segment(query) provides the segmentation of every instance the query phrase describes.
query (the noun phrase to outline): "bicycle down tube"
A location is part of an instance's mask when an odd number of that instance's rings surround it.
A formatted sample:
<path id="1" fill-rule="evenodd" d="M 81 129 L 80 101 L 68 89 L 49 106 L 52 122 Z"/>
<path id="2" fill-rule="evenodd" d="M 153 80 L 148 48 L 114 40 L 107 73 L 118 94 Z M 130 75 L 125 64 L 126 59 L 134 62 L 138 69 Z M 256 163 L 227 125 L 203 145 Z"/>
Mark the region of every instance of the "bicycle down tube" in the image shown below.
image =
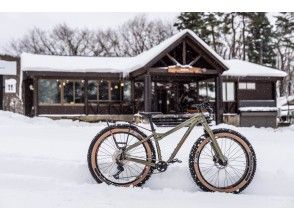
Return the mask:
<path id="1" fill-rule="evenodd" d="M 212 147 L 215 153 L 218 157 L 220 160 L 225 161 L 225 159 L 217 142 L 203 114 L 198 114 L 180 124 L 164 133 L 157 133 L 156 131 L 152 131 L 152 134 L 148 136 L 142 140 L 133 144 L 126 148 L 125 153 L 133 149 L 143 143 L 150 140 L 153 136 L 155 143 L 159 161 L 162 161 L 161 151 L 159 142 L 158 141 L 166 137 L 184 127 L 188 127 L 187 131 L 186 131 L 181 139 L 178 143 L 174 150 L 167 161 L 167 163 L 171 162 L 175 157 L 185 141 L 193 129 L 197 124 L 202 124 L 203 127 L 210 137 L 212 141 Z M 126 156 L 125 156 L 124 160 L 127 160 L 147 165 L 155 166 L 155 163 L 151 163 L 144 160 L 139 159 Z"/>

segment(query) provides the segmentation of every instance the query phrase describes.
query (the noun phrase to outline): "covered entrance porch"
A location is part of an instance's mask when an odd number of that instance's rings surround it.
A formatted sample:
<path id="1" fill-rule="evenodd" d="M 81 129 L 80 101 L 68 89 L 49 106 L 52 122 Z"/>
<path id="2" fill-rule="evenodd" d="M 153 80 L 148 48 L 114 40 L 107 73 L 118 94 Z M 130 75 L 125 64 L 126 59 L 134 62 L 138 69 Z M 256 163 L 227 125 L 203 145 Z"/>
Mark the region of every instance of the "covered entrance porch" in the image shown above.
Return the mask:
<path id="1" fill-rule="evenodd" d="M 142 111 L 152 111 L 161 112 L 164 114 L 170 114 L 183 115 L 198 112 L 194 106 L 205 101 L 210 102 L 215 111 L 215 117 L 216 123 L 221 123 L 223 111 L 222 92 L 222 79 L 221 75 L 227 68 L 221 58 L 202 41 L 189 32 L 183 35 L 183 36 L 166 46 L 165 50 L 158 50 L 157 55 L 142 68 L 130 73 L 130 79 L 133 83 L 134 107 L 135 112 Z M 152 48 L 150 53 L 159 48 Z"/>
<path id="2" fill-rule="evenodd" d="M 186 117 L 198 111 L 194 105 L 205 102 L 209 102 L 214 109 L 216 123 L 222 123 L 222 85 L 221 78 L 217 75 L 205 75 L 197 76 L 189 74 L 170 75 L 162 77 L 155 73 L 150 73 L 145 75 L 142 80 L 134 82 L 135 86 L 135 112 L 140 111 L 146 111 L 161 112 L 166 115 L 176 115 L 177 118 L 181 116 Z M 144 90 L 140 92 L 140 87 Z"/>

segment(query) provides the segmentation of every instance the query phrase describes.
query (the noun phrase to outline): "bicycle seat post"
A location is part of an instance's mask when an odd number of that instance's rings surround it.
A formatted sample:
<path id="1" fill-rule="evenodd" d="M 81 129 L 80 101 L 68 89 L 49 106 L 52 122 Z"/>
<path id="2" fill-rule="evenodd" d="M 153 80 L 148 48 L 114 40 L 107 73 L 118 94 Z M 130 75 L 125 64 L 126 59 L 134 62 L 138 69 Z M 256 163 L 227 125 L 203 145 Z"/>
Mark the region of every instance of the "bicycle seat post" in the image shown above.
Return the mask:
<path id="1" fill-rule="evenodd" d="M 152 115 L 150 115 L 149 119 L 148 117 L 151 129 L 152 132 L 155 132 L 154 123 L 153 125 Z"/>

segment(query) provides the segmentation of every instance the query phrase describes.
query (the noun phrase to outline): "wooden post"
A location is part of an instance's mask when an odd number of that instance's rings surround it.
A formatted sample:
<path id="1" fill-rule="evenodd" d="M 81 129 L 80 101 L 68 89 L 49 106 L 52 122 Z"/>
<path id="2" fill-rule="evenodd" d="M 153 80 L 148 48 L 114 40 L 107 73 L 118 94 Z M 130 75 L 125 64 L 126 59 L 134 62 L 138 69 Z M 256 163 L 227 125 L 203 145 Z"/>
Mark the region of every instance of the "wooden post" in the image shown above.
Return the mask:
<path id="1" fill-rule="evenodd" d="M 222 90 L 222 79 L 220 73 L 215 79 L 215 92 L 216 90 L 215 99 L 215 116 L 216 124 L 219 124 L 223 122 L 223 107 Z"/>
<path id="2" fill-rule="evenodd" d="M 85 114 L 88 115 L 88 79 L 85 79 L 84 84 L 84 98 L 85 110 Z"/>
<path id="3" fill-rule="evenodd" d="M 33 80 L 33 88 L 34 88 L 33 92 L 33 96 L 34 110 L 34 116 L 37 116 L 38 114 L 38 78 L 34 77 Z"/>
<path id="4" fill-rule="evenodd" d="M 135 95 L 134 90 L 135 92 L 134 88 L 135 90 L 135 83 L 133 78 L 131 81 L 131 98 L 132 112 L 134 115 L 135 111 Z"/>
<path id="5" fill-rule="evenodd" d="M 151 77 L 149 73 L 147 73 L 144 77 L 144 109 L 146 112 L 150 112 L 151 111 L 152 99 L 152 86 Z"/>
<path id="6" fill-rule="evenodd" d="M 234 90 L 235 94 L 235 113 L 238 113 L 239 107 L 239 95 L 238 90 L 239 92 L 238 87 L 238 81 L 234 81 L 235 92 Z"/>

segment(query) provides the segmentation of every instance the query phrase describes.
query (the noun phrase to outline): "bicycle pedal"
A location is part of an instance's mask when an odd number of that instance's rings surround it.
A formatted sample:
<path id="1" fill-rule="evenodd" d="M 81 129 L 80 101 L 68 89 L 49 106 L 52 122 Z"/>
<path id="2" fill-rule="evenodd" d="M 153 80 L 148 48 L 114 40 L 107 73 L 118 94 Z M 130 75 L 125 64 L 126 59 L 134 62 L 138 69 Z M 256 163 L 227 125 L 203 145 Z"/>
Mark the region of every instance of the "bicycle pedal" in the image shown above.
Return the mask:
<path id="1" fill-rule="evenodd" d="M 170 160 L 172 161 L 168 162 L 172 164 L 173 163 L 182 163 L 182 161 L 176 158 L 177 159 Z"/>

